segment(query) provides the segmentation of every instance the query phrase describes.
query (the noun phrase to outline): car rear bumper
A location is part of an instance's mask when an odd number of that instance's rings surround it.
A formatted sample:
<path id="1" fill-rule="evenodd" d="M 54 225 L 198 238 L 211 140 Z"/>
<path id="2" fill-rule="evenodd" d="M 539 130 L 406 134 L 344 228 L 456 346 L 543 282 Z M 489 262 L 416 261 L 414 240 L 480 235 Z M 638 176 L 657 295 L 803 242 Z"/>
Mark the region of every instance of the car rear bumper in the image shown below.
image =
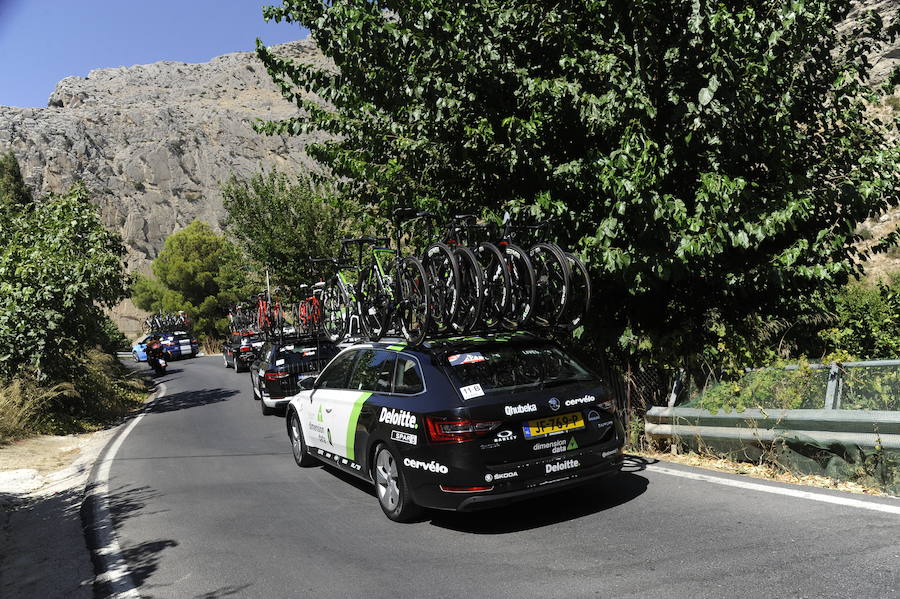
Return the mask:
<path id="1" fill-rule="evenodd" d="M 621 470 L 623 459 L 620 446 L 612 449 L 618 453 L 608 458 L 602 458 L 597 454 L 598 460 L 589 466 L 566 472 L 561 472 L 543 477 L 530 479 L 524 485 L 499 483 L 500 488 L 487 491 L 466 492 L 462 491 L 444 491 L 439 484 L 427 484 L 416 486 L 413 490 L 413 500 L 418 504 L 429 508 L 445 510 L 468 511 L 498 507 L 522 500 L 552 493 L 590 482 L 599 478 L 616 474 Z M 471 485 L 489 485 L 489 482 L 478 482 L 474 479 Z M 589 452 L 579 452 L 582 460 Z"/>
<path id="2" fill-rule="evenodd" d="M 593 468 L 594 472 L 585 472 L 580 474 L 575 478 L 560 480 L 529 488 L 495 494 L 477 495 L 466 498 L 454 509 L 458 511 L 472 511 L 504 506 L 517 501 L 561 491 L 565 489 L 582 485 L 600 478 L 616 474 L 621 470 L 622 465 L 621 460 L 607 465 L 601 465 Z"/>

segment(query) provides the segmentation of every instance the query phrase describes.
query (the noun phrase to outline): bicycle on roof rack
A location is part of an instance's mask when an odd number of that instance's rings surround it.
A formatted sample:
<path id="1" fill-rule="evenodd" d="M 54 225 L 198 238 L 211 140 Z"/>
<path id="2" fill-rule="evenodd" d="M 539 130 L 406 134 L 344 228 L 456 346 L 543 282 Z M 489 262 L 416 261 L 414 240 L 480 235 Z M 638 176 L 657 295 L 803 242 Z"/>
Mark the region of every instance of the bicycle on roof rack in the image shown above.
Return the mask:
<path id="1" fill-rule="evenodd" d="M 362 323 L 359 310 L 358 293 L 355 283 L 361 268 L 363 246 L 380 243 L 381 239 L 362 237 L 341 240 L 341 250 L 338 258 L 315 258 L 310 260 L 315 264 L 330 265 L 334 272 L 325 285 L 322 298 L 322 328 L 329 341 L 337 344 L 349 336 L 362 335 Z M 351 246 L 357 247 L 357 258 L 355 262 L 351 257 Z"/>
<path id="2" fill-rule="evenodd" d="M 361 271 L 359 283 L 359 311 L 363 328 L 371 339 L 376 341 L 383 337 L 394 324 L 398 326 L 402 335 L 411 345 L 417 345 L 424 340 L 430 326 L 432 301 L 428 278 L 421 261 L 413 256 L 404 256 L 402 252 L 403 223 L 429 214 L 405 208 L 393 210 L 392 216 L 396 248 L 374 246 L 370 252 L 371 262 Z"/>

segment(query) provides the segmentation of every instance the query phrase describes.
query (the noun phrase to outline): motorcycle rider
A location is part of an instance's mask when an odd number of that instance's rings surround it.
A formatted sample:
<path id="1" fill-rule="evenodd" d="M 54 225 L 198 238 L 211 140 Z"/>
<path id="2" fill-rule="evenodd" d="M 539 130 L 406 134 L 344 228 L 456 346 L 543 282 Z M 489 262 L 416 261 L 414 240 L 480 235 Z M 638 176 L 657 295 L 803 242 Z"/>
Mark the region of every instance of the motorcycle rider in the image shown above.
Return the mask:
<path id="1" fill-rule="evenodd" d="M 146 347 L 145 351 L 147 356 L 147 362 L 157 374 L 163 374 L 165 371 L 166 363 L 164 359 L 162 346 L 159 336 L 153 335 L 146 340 Z"/>

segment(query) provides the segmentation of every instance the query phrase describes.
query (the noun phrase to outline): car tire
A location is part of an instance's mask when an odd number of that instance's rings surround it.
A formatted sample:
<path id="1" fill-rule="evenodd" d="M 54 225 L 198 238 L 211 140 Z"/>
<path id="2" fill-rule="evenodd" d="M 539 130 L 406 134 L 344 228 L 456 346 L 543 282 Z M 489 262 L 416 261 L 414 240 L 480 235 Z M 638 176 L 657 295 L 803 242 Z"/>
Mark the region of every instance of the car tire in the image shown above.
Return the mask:
<path id="1" fill-rule="evenodd" d="M 234 362 L 234 366 L 235 372 L 242 372 L 241 364 L 240 360 L 235 357 Z"/>
<path id="2" fill-rule="evenodd" d="M 260 397 L 257 393 L 256 389 L 253 385 L 252 380 L 251 382 L 251 393 L 252 399 L 256 401 L 260 401 Z"/>
<path id="3" fill-rule="evenodd" d="M 382 510 L 389 519 L 396 522 L 409 522 L 419 517 L 423 512 L 422 508 L 414 503 L 403 471 L 400 467 L 395 455 L 386 445 L 382 444 L 375 449 L 372 471 L 372 477 L 375 482 L 376 495 Z"/>
<path id="4" fill-rule="evenodd" d="M 274 415 L 278 409 L 274 408 L 268 407 L 262 399 L 260 399 L 261 410 L 262 416 L 267 416 Z"/>
<path id="5" fill-rule="evenodd" d="M 227 356 L 223 351 L 223 360 L 225 368 L 228 369 L 232 367 L 228 364 Z"/>
<path id="6" fill-rule="evenodd" d="M 288 432 L 291 442 L 293 456 L 298 466 L 303 467 L 309 467 L 315 464 L 316 460 L 309 452 L 302 433 L 302 427 L 299 419 L 299 415 L 292 409 L 288 411 L 288 420 L 287 424 Z"/>

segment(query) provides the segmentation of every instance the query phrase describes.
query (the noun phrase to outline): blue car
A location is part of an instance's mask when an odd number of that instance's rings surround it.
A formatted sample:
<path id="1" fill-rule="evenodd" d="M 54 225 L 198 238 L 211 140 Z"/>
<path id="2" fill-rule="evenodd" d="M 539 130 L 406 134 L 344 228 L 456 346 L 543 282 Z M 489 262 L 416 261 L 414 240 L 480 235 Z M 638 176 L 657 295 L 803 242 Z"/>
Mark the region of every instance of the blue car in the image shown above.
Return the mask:
<path id="1" fill-rule="evenodd" d="M 176 331 L 173 333 L 160 334 L 162 344 L 163 352 L 169 360 L 181 358 L 195 357 L 199 351 L 199 347 L 197 339 L 193 337 L 191 333 L 183 331 Z"/>
<path id="2" fill-rule="evenodd" d="M 199 351 L 198 341 L 189 332 L 179 331 L 172 333 L 164 333 L 156 335 L 160 338 L 163 352 L 166 359 L 170 361 L 174 359 L 185 357 L 195 357 Z M 132 355 L 135 362 L 146 361 L 146 341 L 151 335 L 147 334 L 138 339 L 132 347 Z"/>
<path id="3" fill-rule="evenodd" d="M 147 360 L 146 351 L 146 342 L 150 335 L 143 335 L 133 344 L 132 349 L 132 355 L 135 362 L 141 362 Z"/>

